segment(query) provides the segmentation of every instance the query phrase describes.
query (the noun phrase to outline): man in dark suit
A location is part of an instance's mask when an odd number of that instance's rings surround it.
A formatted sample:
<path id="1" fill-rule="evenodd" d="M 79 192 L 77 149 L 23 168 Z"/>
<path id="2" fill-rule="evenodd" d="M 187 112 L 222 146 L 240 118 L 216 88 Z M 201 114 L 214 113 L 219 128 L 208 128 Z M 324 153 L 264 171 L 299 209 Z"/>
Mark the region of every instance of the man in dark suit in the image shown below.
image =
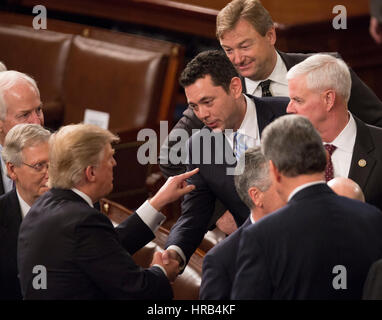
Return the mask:
<path id="1" fill-rule="evenodd" d="M 159 211 L 163 206 L 192 190 L 194 186 L 186 186 L 184 180 L 196 172 L 187 173 L 169 180 L 153 198 L 143 204 L 136 212 L 115 229 L 108 218 L 93 208 L 93 204 L 112 190 L 113 184 L 113 168 L 116 164 L 113 156 L 114 152 L 111 144 L 119 139 L 108 131 L 93 125 L 78 124 L 63 127 L 51 137 L 50 145 L 49 184 L 53 187 L 36 201 L 23 221 L 20 230 L 18 244 L 18 264 L 22 293 L 24 299 L 172 299 L 172 290 L 169 281 L 173 280 L 178 272 L 178 264 L 175 260 L 164 266 L 160 253 L 154 255 L 152 268 L 144 269 L 137 266 L 130 255 L 154 238 L 154 232 L 165 218 Z"/>
<path id="2" fill-rule="evenodd" d="M 382 257 L 382 212 L 375 207 L 359 201 L 336 195 L 325 183 L 324 178 L 327 157 L 319 134 L 307 118 L 296 115 L 287 115 L 274 121 L 263 131 L 262 152 L 269 163 L 272 180 L 280 197 L 288 203 L 282 208 L 272 213 L 245 229 L 242 233 L 236 265 L 236 274 L 231 295 L 232 299 L 361 299 L 363 286 L 369 269 L 373 262 Z"/>
<path id="3" fill-rule="evenodd" d="M 42 110 L 42 105 L 38 88 L 34 80 L 27 75 L 16 71 L 2 71 L 0 74 L 0 94 L 3 98 L 0 101 L 0 154 L 4 142 L 5 136 L 11 128 L 17 124 L 24 123 L 32 123 L 44 126 L 44 116 Z M 6 174 L 5 164 L 0 156 L 0 195 L 9 191 L 12 189 L 12 181 Z"/>
<path id="4" fill-rule="evenodd" d="M 346 64 L 340 59 L 325 54 L 315 54 L 292 68 L 288 73 L 289 94 L 291 99 L 287 112 L 299 114 L 308 117 L 320 134 L 326 148 L 330 149 L 330 155 L 331 175 L 327 176 L 327 180 L 339 176 L 348 177 L 357 182 L 363 191 L 367 202 L 382 209 L 382 183 L 380 178 L 382 174 L 382 149 L 380 141 L 382 141 L 382 129 L 366 124 L 353 115 L 348 109 L 348 103 L 351 85 L 351 78 Z"/>
<path id="5" fill-rule="evenodd" d="M 50 132 L 39 125 L 33 124 L 20 124 L 13 127 L 7 134 L 2 154 L 2 158 L 6 164 L 8 174 L 15 184 L 15 188 L 0 197 L 0 255 L 3 259 L 0 259 L 0 300 L 16 300 L 22 298 L 18 276 L 17 267 L 17 242 L 20 224 L 37 198 L 47 191 L 49 152 L 48 140 L 50 136 Z"/>
<path id="6" fill-rule="evenodd" d="M 216 199 L 219 199 L 232 214 L 238 226 L 242 225 L 249 215 L 249 209 L 241 200 L 235 190 L 233 174 L 234 168 L 244 163 L 235 161 L 240 157 L 240 150 L 259 145 L 261 132 L 265 126 L 279 116 L 285 114 L 285 109 L 288 99 L 279 97 L 259 98 L 243 95 L 241 84 L 236 71 L 224 53 L 220 51 L 206 51 L 198 55 L 187 65 L 180 78 L 180 83 L 184 87 L 189 105 L 198 117 L 205 124 L 205 128 L 193 135 L 188 141 L 188 169 L 199 167 L 199 173 L 188 180 L 197 187 L 194 191 L 185 196 L 182 206 L 182 215 L 172 228 L 166 244 L 167 249 L 166 254 L 170 253 L 179 258 L 182 265 L 186 263 L 202 240 L 212 216 Z"/>
<path id="7" fill-rule="evenodd" d="M 235 186 L 238 193 L 243 202 L 249 207 L 251 211 L 250 215 L 240 228 L 228 237 L 219 243 L 208 252 L 203 261 L 202 280 L 200 290 L 200 299 L 215 300 L 229 300 L 235 273 L 235 263 L 241 235 L 243 229 L 284 205 L 272 183 L 269 171 L 269 167 L 268 163 L 261 152 L 260 147 L 256 147 L 250 149 L 245 152 L 245 165 L 244 172 L 239 175 L 235 175 Z"/>

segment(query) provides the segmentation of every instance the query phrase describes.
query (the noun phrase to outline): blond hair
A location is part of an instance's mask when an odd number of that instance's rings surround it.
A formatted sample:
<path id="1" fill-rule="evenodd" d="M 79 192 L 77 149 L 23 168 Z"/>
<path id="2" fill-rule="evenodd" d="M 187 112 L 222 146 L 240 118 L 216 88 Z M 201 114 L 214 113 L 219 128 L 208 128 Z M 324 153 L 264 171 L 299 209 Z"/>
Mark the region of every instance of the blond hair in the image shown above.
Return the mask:
<path id="1" fill-rule="evenodd" d="M 273 22 L 272 18 L 269 13 L 262 5 L 260 1 L 256 0 L 233 0 L 224 7 L 219 13 L 217 17 L 216 35 L 219 40 L 225 32 L 233 29 L 237 23 L 240 19 L 244 19 L 250 23 L 254 28 L 261 36 L 265 36 L 269 29 L 273 26 Z"/>
<path id="2" fill-rule="evenodd" d="M 70 189 L 74 187 L 83 179 L 85 169 L 89 166 L 98 165 L 102 158 L 105 146 L 109 143 L 119 142 L 119 138 L 109 131 L 92 124 L 71 124 L 63 127 L 56 133 L 51 136 L 50 143 L 49 187 L 54 188 Z"/>

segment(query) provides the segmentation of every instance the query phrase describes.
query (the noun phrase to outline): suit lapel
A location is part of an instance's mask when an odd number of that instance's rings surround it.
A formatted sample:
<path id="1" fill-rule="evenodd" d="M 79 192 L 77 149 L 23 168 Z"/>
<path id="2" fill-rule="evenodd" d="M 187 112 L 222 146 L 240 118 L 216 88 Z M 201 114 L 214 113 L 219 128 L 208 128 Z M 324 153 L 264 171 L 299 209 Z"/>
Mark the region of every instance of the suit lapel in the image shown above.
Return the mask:
<path id="1" fill-rule="evenodd" d="M 248 95 L 254 102 L 255 103 L 257 118 L 258 126 L 260 135 L 265 127 L 275 119 L 276 117 L 271 108 L 268 106 L 259 98 Z"/>
<path id="2" fill-rule="evenodd" d="M 374 168 L 376 164 L 376 161 L 373 155 L 375 147 L 372 138 L 366 125 L 361 121 L 353 115 L 356 122 L 357 130 L 356 138 L 352 157 L 351 164 L 349 172 L 349 177 L 358 183 L 362 190 L 364 189 L 367 183 L 368 179 Z"/>

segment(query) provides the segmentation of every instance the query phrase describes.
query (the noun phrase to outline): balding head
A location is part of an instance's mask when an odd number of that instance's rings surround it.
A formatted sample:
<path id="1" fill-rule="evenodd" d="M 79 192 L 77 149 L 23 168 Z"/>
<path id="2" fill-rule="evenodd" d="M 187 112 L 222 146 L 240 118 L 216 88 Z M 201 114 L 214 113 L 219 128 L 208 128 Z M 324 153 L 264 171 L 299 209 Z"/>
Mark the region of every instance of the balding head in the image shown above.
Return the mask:
<path id="1" fill-rule="evenodd" d="M 360 187 L 357 183 L 352 180 L 348 178 L 342 177 L 336 177 L 327 183 L 330 188 L 336 193 L 341 196 L 345 196 L 346 197 L 364 202 L 365 202 L 365 198 L 361 188 Z"/>

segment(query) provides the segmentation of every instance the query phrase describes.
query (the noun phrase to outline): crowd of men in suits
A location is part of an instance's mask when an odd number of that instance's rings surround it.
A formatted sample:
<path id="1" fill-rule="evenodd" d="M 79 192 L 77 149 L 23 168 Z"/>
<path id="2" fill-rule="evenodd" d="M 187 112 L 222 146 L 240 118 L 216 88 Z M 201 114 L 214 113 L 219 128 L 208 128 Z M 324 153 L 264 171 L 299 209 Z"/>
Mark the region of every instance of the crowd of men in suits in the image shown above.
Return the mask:
<path id="1" fill-rule="evenodd" d="M 44 118 L 39 91 L 33 78 L 16 71 L 0 71 L 0 146 L 1 150 L 0 209 L 0 257 L 7 257 L 0 262 L 0 299 L 172 299 L 171 284 L 183 270 L 207 231 L 222 215 L 231 220 L 238 229 L 209 251 L 204 259 L 200 299 L 361 299 L 364 282 L 371 265 L 382 257 L 382 192 L 380 187 L 382 172 L 382 128 L 382 103 L 337 54 L 302 54 L 284 53 L 275 49 L 276 33 L 272 19 L 258 0 L 233 0 L 220 11 L 217 20 L 217 36 L 223 49 L 202 52 L 189 62 L 179 78 L 189 106 L 162 147 L 160 161 L 179 151 L 179 145 L 171 137 L 177 129 L 187 130 L 200 129 L 181 147 L 188 155 L 186 163 L 159 162 L 161 169 L 168 180 L 155 196 L 147 201 L 130 217 L 116 228 L 93 205 L 113 189 L 114 145 L 119 139 L 108 131 L 92 125 L 79 124 L 66 126 L 53 133 L 43 128 Z M 150 241 L 165 217 L 159 212 L 164 206 L 183 196 L 181 216 L 170 231 L 164 252 L 155 254 L 150 268 L 142 269 L 133 262 L 131 255 Z M 34 267 L 38 265 L 45 267 L 49 284 L 44 290 L 36 289 Z M 209 161 L 196 161 L 195 156 L 206 154 Z M 206 132 L 213 137 L 204 142 Z M 227 155 L 233 156 L 234 162 L 227 161 Z M 336 281 L 336 269 L 342 272 Z"/>

